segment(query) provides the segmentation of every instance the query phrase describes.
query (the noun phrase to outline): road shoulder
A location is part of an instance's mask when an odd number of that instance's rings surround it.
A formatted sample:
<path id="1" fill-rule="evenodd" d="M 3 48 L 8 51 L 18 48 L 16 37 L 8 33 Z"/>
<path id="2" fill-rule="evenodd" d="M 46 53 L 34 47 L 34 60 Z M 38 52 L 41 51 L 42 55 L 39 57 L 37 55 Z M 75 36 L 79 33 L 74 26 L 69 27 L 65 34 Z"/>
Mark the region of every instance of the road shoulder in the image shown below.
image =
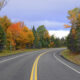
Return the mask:
<path id="1" fill-rule="evenodd" d="M 67 60 L 62 57 L 61 58 L 61 53 L 57 53 L 53 54 L 53 55 L 56 59 L 57 60 L 62 64 L 69 68 L 75 72 L 79 74 L 80 74 L 80 66 L 77 65 L 72 63 L 73 62 L 71 62 Z"/>

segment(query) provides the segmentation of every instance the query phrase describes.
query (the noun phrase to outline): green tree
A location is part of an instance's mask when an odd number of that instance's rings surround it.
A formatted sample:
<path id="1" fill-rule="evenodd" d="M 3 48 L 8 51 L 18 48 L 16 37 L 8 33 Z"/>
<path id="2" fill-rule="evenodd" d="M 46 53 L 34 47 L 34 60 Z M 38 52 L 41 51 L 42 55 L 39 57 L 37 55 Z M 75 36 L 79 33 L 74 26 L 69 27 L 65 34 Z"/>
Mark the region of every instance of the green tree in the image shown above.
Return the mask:
<path id="1" fill-rule="evenodd" d="M 0 51 L 1 51 L 5 48 L 6 44 L 6 35 L 2 27 L 1 26 L 0 24 Z"/>
<path id="2" fill-rule="evenodd" d="M 42 25 L 37 28 L 37 32 L 40 38 L 44 38 L 44 36 L 46 29 L 44 25 Z"/>
<path id="3" fill-rule="evenodd" d="M 44 25 L 42 25 L 38 27 L 37 30 L 38 35 L 40 39 L 39 40 L 40 45 L 39 43 L 40 47 L 48 47 L 49 41 L 49 39 L 50 37 L 48 32 Z"/>
<path id="4" fill-rule="evenodd" d="M 50 38 L 50 41 L 53 42 L 54 42 L 55 38 L 53 34 Z"/>
<path id="5" fill-rule="evenodd" d="M 59 38 L 55 38 L 54 42 L 55 46 L 56 47 L 60 47 L 61 46 L 60 39 Z"/>
<path id="6" fill-rule="evenodd" d="M 67 43 L 66 42 L 66 36 L 65 38 L 61 38 L 60 41 L 62 47 L 66 47 Z"/>
<path id="7" fill-rule="evenodd" d="M 34 26 L 33 25 L 32 31 L 35 38 L 34 42 L 33 43 L 33 48 L 39 48 L 40 47 L 39 44 L 39 37 L 37 32 Z"/>

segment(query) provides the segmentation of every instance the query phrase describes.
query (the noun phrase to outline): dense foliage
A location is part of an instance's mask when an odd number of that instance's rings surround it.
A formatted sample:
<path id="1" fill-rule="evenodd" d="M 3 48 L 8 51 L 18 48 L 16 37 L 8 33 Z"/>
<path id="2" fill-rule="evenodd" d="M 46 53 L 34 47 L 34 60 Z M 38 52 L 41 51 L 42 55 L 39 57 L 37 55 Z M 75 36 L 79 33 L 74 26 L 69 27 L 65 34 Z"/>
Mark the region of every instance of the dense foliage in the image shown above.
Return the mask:
<path id="1" fill-rule="evenodd" d="M 71 26 L 67 25 L 65 25 L 67 29 L 69 26 L 71 28 L 69 36 L 67 38 L 67 47 L 72 51 L 70 52 L 76 53 L 80 53 L 80 9 L 78 8 L 74 8 L 76 9 L 71 10 L 67 13 L 69 13 L 68 19 L 70 20 Z"/>
<path id="2" fill-rule="evenodd" d="M 66 46 L 66 39 L 64 38 L 60 39 L 53 36 L 55 35 L 50 36 L 47 30 L 44 25 L 39 26 L 36 30 L 35 28 L 34 25 L 32 29 L 35 39 L 33 44 L 33 48 L 50 48 L 57 47 L 61 47 L 64 46 L 62 47 Z"/>
<path id="3" fill-rule="evenodd" d="M 33 26 L 32 30 L 27 27 L 24 23 L 25 22 L 22 22 L 12 23 L 10 19 L 6 16 L 2 17 L 0 17 L 0 26 L 1 24 L 0 29 L 0 49 L 3 50 L 5 46 L 6 49 L 12 50 L 16 50 L 28 48 L 49 48 L 58 47 L 65 46 L 64 41 L 65 43 L 65 39 L 64 38 L 60 39 L 53 36 L 55 35 L 50 36 L 48 31 L 45 27 L 44 25 L 40 25 L 36 30 L 34 26 Z"/>
<path id="4" fill-rule="evenodd" d="M 7 33 L 7 37 L 8 45 L 13 45 L 11 46 L 15 49 L 26 48 L 26 45 L 30 46 L 29 47 L 33 44 L 34 38 L 32 31 L 29 29 L 27 29 L 29 28 L 25 26 L 24 23 L 20 22 L 13 24 L 9 27 L 8 26 Z"/>
<path id="5" fill-rule="evenodd" d="M 3 28 L 6 33 L 8 27 L 12 24 L 10 20 L 10 18 L 9 20 L 7 16 L 3 16 L 5 17 L 0 17 L 0 24 Z"/>
<path id="6" fill-rule="evenodd" d="M 0 51 L 1 51 L 5 48 L 6 42 L 6 35 L 2 27 L 1 26 L 0 24 Z"/>

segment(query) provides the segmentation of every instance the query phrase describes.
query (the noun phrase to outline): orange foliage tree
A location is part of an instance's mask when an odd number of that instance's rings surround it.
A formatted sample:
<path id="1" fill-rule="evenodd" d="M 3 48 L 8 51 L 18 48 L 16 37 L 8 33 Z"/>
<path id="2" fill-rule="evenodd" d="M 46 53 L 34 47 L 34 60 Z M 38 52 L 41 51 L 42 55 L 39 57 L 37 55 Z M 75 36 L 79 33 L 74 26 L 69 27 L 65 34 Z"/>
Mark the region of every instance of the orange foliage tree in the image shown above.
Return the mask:
<path id="1" fill-rule="evenodd" d="M 70 28 L 71 26 L 72 31 L 71 31 L 74 37 L 76 33 L 76 31 L 77 25 L 79 25 L 80 27 L 80 24 L 78 24 L 77 24 L 79 20 L 80 18 L 80 9 L 79 8 L 75 8 L 75 9 L 68 11 L 69 16 L 67 17 L 70 21 L 71 25 L 66 25 L 68 24 L 63 25 L 66 27 L 64 28 Z"/>
<path id="2" fill-rule="evenodd" d="M 11 44 L 12 48 L 13 46 L 15 50 L 16 47 L 16 49 L 25 48 L 27 43 L 28 44 L 30 45 L 33 44 L 34 38 L 32 31 L 25 26 L 23 22 L 17 22 L 19 23 L 12 24 L 7 30 L 7 39 L 9 47 Z"/>

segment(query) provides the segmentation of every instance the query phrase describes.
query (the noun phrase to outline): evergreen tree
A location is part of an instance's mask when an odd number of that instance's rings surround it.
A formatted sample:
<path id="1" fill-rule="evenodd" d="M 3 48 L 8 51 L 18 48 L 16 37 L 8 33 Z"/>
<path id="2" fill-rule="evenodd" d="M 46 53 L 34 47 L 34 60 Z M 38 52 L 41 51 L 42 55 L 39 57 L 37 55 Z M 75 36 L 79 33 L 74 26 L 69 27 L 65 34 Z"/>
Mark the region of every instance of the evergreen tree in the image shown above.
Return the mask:
<path id="1" fill-rule="evenodd" d="M 57 37 L 54 41 L 55 45 L 55 47 L 60 47 L 61 46 L 60 41 L 59 37 L 58 39 Z"/>
<path id="2" fill-rule="evenodd" d="M 0 51 L 1 51 L 5 48 L 6 42 L 6 35 L 2 27 L 1 26 L 0 24 Z"/>
<path id="3" fill-rule="evenodd" d="M 34 26 L 33 25 L 32 31 L 35 38 L 34 42 L 33 43 L 33 48 L 39 48 L 39 37 L 37 32 Z"/>
<path id="4" fill-rule="evenodd" d="M 78 53 L 80 53 L 80 27 L 77 27 L 77 28 L 76 32 L 77 30 L 76 35 L 76 44 L 75 45 L 77 54 Z"/>

